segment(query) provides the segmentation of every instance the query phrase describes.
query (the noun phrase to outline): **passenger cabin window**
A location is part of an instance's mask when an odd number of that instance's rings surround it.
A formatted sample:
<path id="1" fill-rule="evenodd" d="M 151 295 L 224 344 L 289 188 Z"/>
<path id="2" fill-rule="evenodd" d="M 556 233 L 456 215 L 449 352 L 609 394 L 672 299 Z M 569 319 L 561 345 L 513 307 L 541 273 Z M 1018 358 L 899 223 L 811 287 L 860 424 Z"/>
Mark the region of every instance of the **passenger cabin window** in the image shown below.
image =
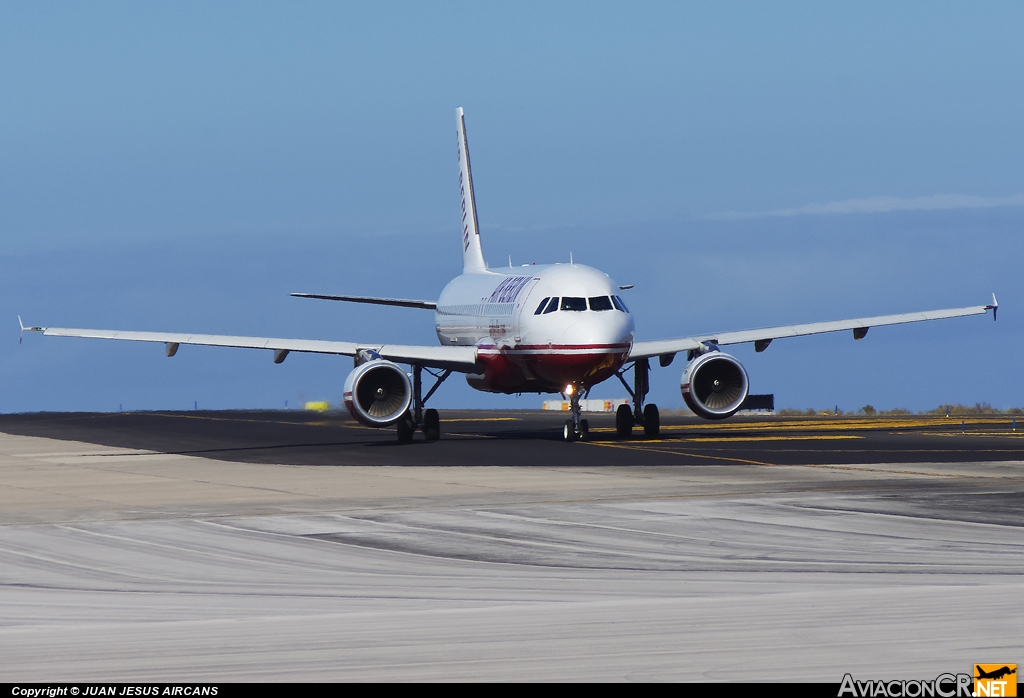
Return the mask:
<path id="1" fill-rule="evenodd" d="M 619 296 L 612 296 L 612 300 L 616 308 L 617 308 L 623 312 L 629 313 L 628 309 L 622 300 Z"/>
<path id="2" fill-rule="evenodd" d="M 550 299 L 550 297 L 545 297 L 540 303 L 537 308 L 534 314 L 537 315 L 541 314 L 544 310 Z"/>
<path id="3" fill-rule="evenodd" d="M 581 297 L 563 297 L 561 303 L 561 310 L 566 311 L 585 311 L 587 307 L 586 299 Z"/>
<path id="4" fill-rule="evenodd" d="M 612 300 L 607 296 L 598 296 L 588 298 L 590 310 L 595 311 L 604 311 L 613 309 Z"/>
<path id="5" fill-rule="evenodd" d="M 559 305 L 559 297 L 552 297 L 549 302 L 547 308 L 542 312 L 545 314 L 551 313 L 557 310 Z"/>

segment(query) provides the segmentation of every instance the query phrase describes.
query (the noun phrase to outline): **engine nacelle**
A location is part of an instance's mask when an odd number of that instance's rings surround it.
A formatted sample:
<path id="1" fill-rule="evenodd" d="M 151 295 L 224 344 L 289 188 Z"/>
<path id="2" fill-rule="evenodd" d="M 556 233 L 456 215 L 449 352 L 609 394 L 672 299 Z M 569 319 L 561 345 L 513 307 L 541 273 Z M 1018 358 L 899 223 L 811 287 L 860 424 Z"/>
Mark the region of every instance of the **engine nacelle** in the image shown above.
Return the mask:
<path id="1" fill-rule="evenodd" d="M 746 371 L 735 357 L 715 350 L 701 355 L 690 362 L 684 370 L 681 380 L 681 391 L 686 404 L 695 414 L 706 419 L 725 419 L 738 411 L 748 395 L 749 383 Z"/>
<path id="2" fill-rule="evenodd" d="M 352 416 L 363 425 L 374 427 L 383 427 L 396 423 L 409 408 L 412 397 L 412 387 L 408 375 L 397 365 L 389 361 L 379 359 L 360 364 L 347 377 L 344 387 L 344 399 L 346 407 Z"/>

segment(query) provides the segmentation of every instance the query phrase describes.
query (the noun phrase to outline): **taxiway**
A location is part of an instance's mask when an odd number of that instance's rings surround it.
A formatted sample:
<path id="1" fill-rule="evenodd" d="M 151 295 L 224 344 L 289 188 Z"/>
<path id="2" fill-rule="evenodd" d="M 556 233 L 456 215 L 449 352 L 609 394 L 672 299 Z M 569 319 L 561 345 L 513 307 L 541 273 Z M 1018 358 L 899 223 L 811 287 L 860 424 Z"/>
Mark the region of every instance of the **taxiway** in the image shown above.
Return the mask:
<path id="1" fill-rule="evenodd" d="M 4 681 L 86 680 L 217 681 L 379 679 L 752 680 L 839 681 L 847 671 L 860 678 L 931 678 L 944 671 L 967 671 L 973 662 L 1017 661 L 1024 649 L 1019 631 L 1024 613 L 1024 443 L 1005 417 L 864 419 L 751 417 L 714 425 L 666 416 L 662 439 L 616 441 L 608 417 L 590 417 L 596 436 L 590 443 L 561 443 L 556 413 L 446 413 L 441 442 L 398 446 L 390 433 L 362 429 L 340 415 L 291 412 L 162 413 L 2 415 L 0 423 L 0 675 Z"/>

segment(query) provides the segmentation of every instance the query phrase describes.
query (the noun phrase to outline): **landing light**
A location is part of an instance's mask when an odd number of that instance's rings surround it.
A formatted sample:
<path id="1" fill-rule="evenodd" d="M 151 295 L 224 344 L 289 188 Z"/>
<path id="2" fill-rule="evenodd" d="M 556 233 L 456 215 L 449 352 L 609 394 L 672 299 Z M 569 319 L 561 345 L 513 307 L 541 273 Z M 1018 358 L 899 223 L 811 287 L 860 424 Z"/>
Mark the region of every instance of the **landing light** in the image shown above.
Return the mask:
<path id="1" fill-rule="evenodd" d="M 565 394 L 569 396 L 573 395 L 574 390 L 574 386 L 572 384 L 568 384 L 565 389 Z"/>

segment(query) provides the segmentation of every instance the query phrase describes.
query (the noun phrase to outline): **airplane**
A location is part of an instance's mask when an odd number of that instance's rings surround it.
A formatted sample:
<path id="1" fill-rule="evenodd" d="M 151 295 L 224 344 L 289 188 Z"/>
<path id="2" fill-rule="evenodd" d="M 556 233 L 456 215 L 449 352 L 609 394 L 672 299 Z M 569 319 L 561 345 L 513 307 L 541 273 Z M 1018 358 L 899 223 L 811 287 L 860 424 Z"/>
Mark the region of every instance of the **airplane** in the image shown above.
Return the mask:
<path id="1" fill-rule="evenodd" d="M 605 272 L 580 264 L 524 265 L 518 268 L 489 268 L 483 257 L 463 108 L 456 110 L 463 273 L 447 284 L 436 301 L 293 292 L 298 297 L 433 310 L 439 346 L 405 345 L 317 340 L 24 326 L 20 329 L 45 335 L 165 343 L 167 357 L 173 357 L 181 345 L 201 345 L 271 350 L 278 365 L 293 351 L 353 356 L 354 367 L 344 383 L 344 404 L 354 419 L 370 428 L 395 426 L 399 443 L 410 443 L 418 429 L 427 442 L 440 438 L 439 412 L 424 406 L 450 374 L 461 373 L 474 389 L 498 393 L 560 393 L 570 401 L 571 415 L 563 424 L 563 440 L 570 442 L 588 438 L 589 423 L 581 417 L 580 400 L 598 383 L 617 376 L 632 398 L 632 405 L 620 404 L 615 417 L 617 437 L 629 438 L 637 425 L 649 439 L 660 435 L 660 414 L 655 403 L 645 404 L 651 360 L 666 368 L 680 352 L 688 357 L 679 386 L 686 405 L 698 416 L 710 420 L 726 419 L 740 410 L 749 394 L 749 374 L 736 358 L 720 350 L 724 346 L 751 342 L 760 353 L 776 339 L 850 330 L 858 341 L 873 327 L 992 313 L 995 320 L 998 305 L 994 293 L 989 305 L 813 323 L 656 340 L 635 341 L 635 320 L 619 293 L 632 286 L 618 286 Z M 423 395 L 423 371 L 434 377 L 433 386 Z M 632 388 L 624 376 L 631 369 Z M 400 364 L 411 366 L 410 374 Z"/>
<path id="2" fill-rule="evenodd" d="M 977 676 L 974 678 L 983 679 L 990 679 L 997 680 L 1009 675 L 1016 673 L 1016 668 L 1011 669 L 1009 666 L 1004 666 L 991 672 L 986 672 L 976 665 Z"/>

